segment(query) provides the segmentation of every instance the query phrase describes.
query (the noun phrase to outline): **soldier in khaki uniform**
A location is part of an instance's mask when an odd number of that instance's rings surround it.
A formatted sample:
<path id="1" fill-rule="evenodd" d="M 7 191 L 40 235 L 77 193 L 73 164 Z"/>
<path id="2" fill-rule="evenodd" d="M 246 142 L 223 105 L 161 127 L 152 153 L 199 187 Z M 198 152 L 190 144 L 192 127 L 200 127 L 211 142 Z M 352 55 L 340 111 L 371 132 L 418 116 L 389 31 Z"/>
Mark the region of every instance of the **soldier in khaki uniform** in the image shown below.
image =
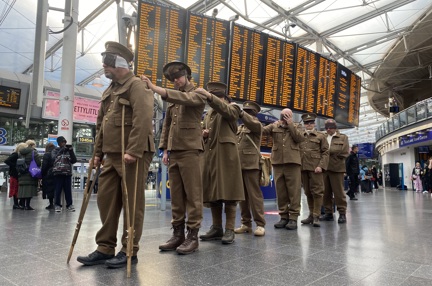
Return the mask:
<path id="1" fill-rule="evenodd" d="M 98 136 L 96 140 L 94 165 L 98 166 L 105 155 L 103 172 L 100 174 L 97 200 L 102 226 L 96 235 L 97 250 L 87 256 L 79 256 L 77 260 L 86 265 L 104 264 L 111 268 L 124 267 L 127 261 L 126 255 L 127 239 L 126 223 L 123 224 L 123 235 L 121 240 L 122 246 L 121 251 L 114 257 L 117 240 L 117 232 L 120 214 L 123 206 L 122 191 L 122 180 L 126 181 L 129 205 L 131 216 L 134 203 L 134 193 L 135 185 L 137 181 L 135 220 L 133 240 L 133 249 L 132 264 L 138 263 L 137 254 L 143 227 L 145 203 L 144 189 L 149 166 L 155 150 L 152 125 L 153 111 L 153 94 L 150 89 L 129 70 L 129 65 L 133 58 L 133 54 L 127 47 L 115 42 L 106 42 L 106 51 L 102 53 L 105 76 L 113 81 L 103 94 L 97 120 L 97 132 Z M 122 178 L 122 160 L 126 165 L 126 178 Z M 124 124 L 125 139 L 121 136 L 122 124 Z M 125 154 L 122 158 L 122 141 L 124 140 Z M 125 109 L 125 120 L 122 122 L 122 115 L 123 105 Z M 138 178 L 134 178 L 136 169 L 138 168 Z"/>
<path id="2" fill-rule="evenodd" d="M 297 229 L 297 221 L 301 207 L 300 203 L 301 199 L 301 159 L 299 143 L 305 139 L 300 131 L 294 124 L 292 118 L 293 114 L 290 109 L 282 109 L 280 120 L 268 125 L 263 128 L 263 134 L 271 135 L 273 139 L 273 143 L 271 159 L 276 187 L 277 199 L 280 218 L 280 221 L 273 225 L 276 228 L 285 228 L 291 230 Z"/>
<path id="3" fill-rule="evenodd" d="M 344 191 L 344 174 L 346 171 L 345 161 L 349 154 L 349 146 L 348 137 L 337 130 L 336 122 L 332 119 L 325 120 L 325 127 L 326 131 L 324 134 L 329 145 L 329 161 L 328 168 L 323 172 L 325 190 L 323 200 L 323 205 L 326 213 L 320 217 L 320 221 L 334 221 L 333 212 L 333 197 L 339 213 L 338 223 L 346 223 L 346 212 L 347 206 L 346 195 Z"/>
<path id="4" fill-rule="evenodd" d="M 304 123 L 305 129 L 304 135 L 305 139 L 300 145 L 302 158 L 302 167 L 301 178 L 304 191 L 307 199 L 309 210 L 309 217 L 301 221 L 302 224 L 312 224 L 316 227 L 320 226 L 319 218 L 322 204 L 324 190 L 323 171 L 327 168 L 329 156 L 329 147 L 326 139 L 323 134 L 315 130 L 315 124 L 316 114 L 312 113 L 307 113 L 302 115 L 302 119 Z"/>
<path id="5" fill-rule="evenodd" d="M 212 218 L 212 227 L 206 234 L 199 236 L 202 241 L 221 239 L 223 244 L 230 244 L 234 242 L 235 236 L 234 231 L 237 202 L 244 200 L 244 193 L 242 181 L 240 158 L 238 153 L 236 135 L 237 127 L 237 123 L 241 110 L 238 105 L 229 103 L 230 99 L 226 94 L 227 87 L 224 83 L 216 82 L 208 82 L 207 87 L 208 91 L 199 87 L 196 91 L 202 95 L 207 101 L 211 108 L 207 113 L 204 119 L 204 126 L 203 135 L 205 142 L 205 163 L 203 175 L 203 200 L 205 204 L 211 208 Z M 222 215 L 223 205 L 225 205 L 225 210 L 226 220 L 224 233 L 222 226 Z"/>
<path id="6" fill-rule="evenodd" d="M 199 248 L 198 235 L 203 215 L 202 192 L 203 150 L 204 150 L 201 127 L 201 120 L 205 105 L 205 100 L 195 92 L 195 86 L 190 82 L 191 76 L 191 69 L 186 64 L 179 62 L 172 62 L 165 65 L 163 69 L 164 75 L 167 79 L 174 83 L 176 90 L 169 90 L 153 85 L 146 76 L 141 77 L 153 91 L 161 95 L 162 99 L 170 103 L 166 112 L 159 148 L 163 150 L 163 164 L 169 164 L 169 175 L 171 195 L 173 236 L 165 243 L 160 245 L 159 249 L 163 251 L 175 250 L 180 254 L 191 254 Z M 185 237 L 185 228 L 186 212 L 187 214 L 187 237 Z"/>
<path id="7" fill-rule="evenodd" d="M 238 141 L 237 145 L 241 162 L 243 182 L 245 193 L 245 200 L 239 203 L 241 212 L 241 226 L 235 229 L 235 233 L 239 233 L 252 232 L 252 216 L 257 226 L 254 232 L 255 236 L 264 236 L 265 232 L 264 201 L 263 195 L 259 185 L 260 175 L 260 164 L 259 166 L 260 157 L 259 146 L 261 145 L 262 125 L 259 121 L 256 116 L 261 109 L 259 105 L 252 101 L 246 101 L 243 105 L 243 112 L 240 114 L 243 124 L 238 127 L 237 131 Z"/>

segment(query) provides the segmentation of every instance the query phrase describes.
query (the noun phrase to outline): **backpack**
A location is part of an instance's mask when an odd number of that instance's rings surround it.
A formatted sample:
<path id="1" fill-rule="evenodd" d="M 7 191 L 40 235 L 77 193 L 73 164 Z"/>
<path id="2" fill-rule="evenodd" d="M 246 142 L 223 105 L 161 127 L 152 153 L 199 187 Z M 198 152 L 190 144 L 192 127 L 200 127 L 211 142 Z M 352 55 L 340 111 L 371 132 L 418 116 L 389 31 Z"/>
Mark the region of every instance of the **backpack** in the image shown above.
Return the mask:
<path id="1" fill-rule="evenodd" d="M 29 169 L 27 163 L 25 162 L 25 158 L 20 155 L 17 160 L 16 163 L 16 169 L 18 173 L 18 177 L 19 176 L 23 175 L 29 172 Z"/>
<path id="2" fill-rule="evenodd" d="M 72 166 L 70 162 L 70 156 L 69 154 L 65 154 L 61 153 L 63 154 L 58 154 L 55 158 L 53 165 L 52 171 L 54 175 L 72 175 Z"/>
<path id="3" fill-rule="evenodd" d="M 272 171 L 272 167 L 270 157 L 265 157 L 261 155 L 260 160 L 260 171 L 261 169 L 260 176 L 260 186 L 267 186 L 269 185 L 271 181 Z"/>

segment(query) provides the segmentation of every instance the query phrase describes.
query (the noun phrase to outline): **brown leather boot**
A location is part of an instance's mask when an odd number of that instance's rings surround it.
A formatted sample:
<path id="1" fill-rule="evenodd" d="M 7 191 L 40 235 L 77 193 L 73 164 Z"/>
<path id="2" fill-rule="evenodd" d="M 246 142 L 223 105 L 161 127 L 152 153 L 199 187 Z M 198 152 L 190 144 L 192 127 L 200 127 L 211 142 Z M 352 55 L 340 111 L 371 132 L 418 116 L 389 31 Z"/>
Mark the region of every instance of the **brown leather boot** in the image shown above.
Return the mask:
<path id="1" fill-rule="evenodd" d="M 313 226 L 316 227 L 320 227 L 320 221 L 318 216 L 314 216 L 313 219 Z"/>
<path id="2" fill-rule="evenodd" d="M 312 224 L 313 222 L 313 216 L 311 215 L 309 215 L 306 219 L 302 220 L 301 221 L 302 224 Z"/>
<path id="3" fill-rule="evenodd" d="M 168 251 L 175 250 L 179 246 L 185 241 L 184 224 L 182 224 L 177 226 L 173 226 L 173 235 L 166 243 L 159 245 L 159 249 L 163 251 Z"/>
<path id="4" fill-rule="evenodd" d="M 199 229 L 192 229 L 188 227 L 187 230 L 187 236 L 185 241 L 176 249 L 177 253 L 182 254 L 190 254 L 198 250 L 199 243 L 198 240 L 198 233 Z"/>

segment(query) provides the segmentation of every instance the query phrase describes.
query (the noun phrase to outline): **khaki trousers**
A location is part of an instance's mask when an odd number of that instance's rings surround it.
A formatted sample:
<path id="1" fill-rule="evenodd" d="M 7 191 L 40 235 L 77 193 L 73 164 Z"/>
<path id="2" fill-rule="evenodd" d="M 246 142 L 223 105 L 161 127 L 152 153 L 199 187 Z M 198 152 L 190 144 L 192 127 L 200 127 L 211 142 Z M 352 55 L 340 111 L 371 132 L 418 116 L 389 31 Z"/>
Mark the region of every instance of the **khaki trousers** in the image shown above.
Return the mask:
<path id="1" fill-rule="evenodd" d="M 191 150 L 187 151 L 171 151 L 169 158 L 169 174 L 171 201 L 172 213 L 172 226 L 185 225 L 186 215 L 187 212 L 187 226 L 192 229 L 200 228 L 203 215 L 203 187 L 202 178 L 204 159 L 203 152 L 198 150 Z"/>
<path id="2" fill-rule="evenodd" d="M 276 189 L 279 213 L 281 219 L 297 220 L 300 213 L 301 205 L 300 203 L 301 199 L 301 166 L 296 164 L 278 164 L 273 166 L 274 176 L 274 180 L 276 185 Z"/>
<path id="3" fill-rule="evenodd" d="M 339 214 L 346 214 L 347 205 L 346 196 L 344 189 L 344 173 L 328 171 L 323 172 L 324 182 L 325 187 L 323 199 L 323 205 L 325 209 L 326 214 L 333 214 L 333 196 L 335 205 L 336 204 Z"/>
<path id="4" fill-rule="evenodd" d="M 322 207 L 324 188 L 323 173 L 316 173 L 313 171 L 301 171 L 301 178 L 305 195 L 306 195 L 309 209 L 309 215 L 312 215 L 314 217 L 319 217 L 321 213 L 321 205 Z"/>
<path id="5" fill-rule="evenodd" d="M 122 186 L 122 157 L 121 153 L 111 153 L 106 156 L 102 172 L 99 177 L 99 188 L 97 196 L 97 203 L 99 210 L 102 226 L 96 235 L 97 250 L 106 254 L 115 254 L 115 250 L 117 242 L 117 233 L 119 222 L 119 218 L 123 207 Z M 142 158 L 135 163 L 131 164 L 126 164 L 126 184 L 128 193 L 129 211 L 131 216 L 134 202 L 135 178 L 136 165 L 138 164 L 138 172 L 135 217 L 133 248 L 133 256 L 139 251 L 139 242 L 142 234 L 144 218 L 145 204 L 145 183 L 148 176 L 148 169 L 153 156 L 153 152 L 145 152 Z M 124 216 L 123 224 L 122 247 L 121 251 L 126 252 L 127 244 L 127 228 L 126 217 Z"/>
<path id="6" fill-rule="evenodd" d="M 264 227 L 266 223 L 264 215 L 264 200 L 262 192 L 259 185 L 260 174 L 260 170 L 242 170 L 243 183 L 245 192 L 245 200 L 239 202 L 241 213 L 241 223 L 249 227 L 253 226 L 252 225 L 252 216 L 257 226 Z"/>

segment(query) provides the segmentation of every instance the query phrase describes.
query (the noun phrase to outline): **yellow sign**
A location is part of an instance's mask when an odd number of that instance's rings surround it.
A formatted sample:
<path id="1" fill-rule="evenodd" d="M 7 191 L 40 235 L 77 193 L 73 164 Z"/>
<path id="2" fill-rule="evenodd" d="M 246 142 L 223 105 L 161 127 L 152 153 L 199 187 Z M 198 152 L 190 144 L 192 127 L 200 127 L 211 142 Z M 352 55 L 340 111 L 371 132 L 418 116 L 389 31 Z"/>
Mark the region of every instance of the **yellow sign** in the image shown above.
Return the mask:
<path id="1" fill-rule="evenodd" d="M 78 143 L 94 143 L 94 138 L 92 137 L 78 137 Z"/>

